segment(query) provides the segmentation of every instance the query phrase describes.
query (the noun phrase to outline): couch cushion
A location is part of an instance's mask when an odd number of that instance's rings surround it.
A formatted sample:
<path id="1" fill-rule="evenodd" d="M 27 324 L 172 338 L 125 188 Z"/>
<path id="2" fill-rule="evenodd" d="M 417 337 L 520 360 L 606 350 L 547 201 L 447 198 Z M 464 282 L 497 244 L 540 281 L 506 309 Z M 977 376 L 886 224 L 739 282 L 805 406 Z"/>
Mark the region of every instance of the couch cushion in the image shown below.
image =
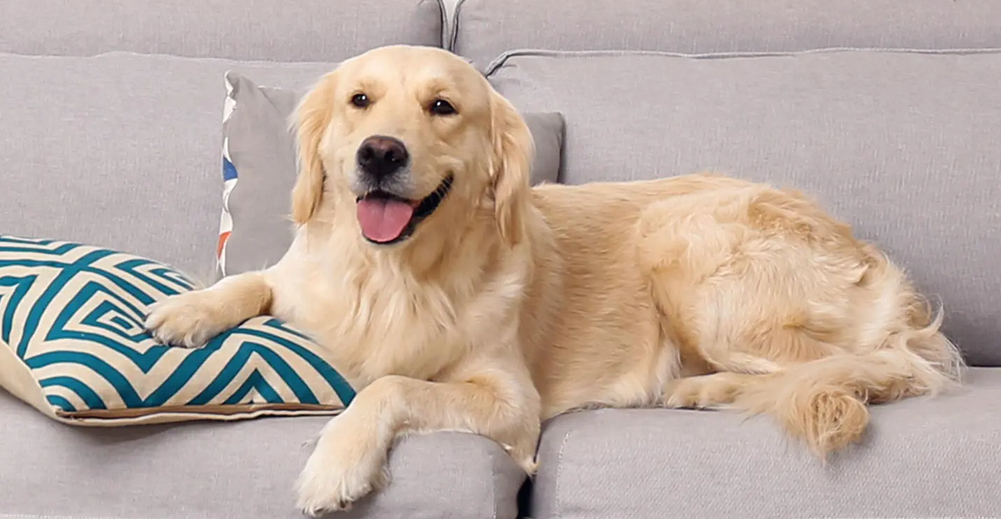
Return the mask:
<path id="1" fill-rule="evenodd" d="M 1001 32 L 997 28 L 1000 13 L 995 0 L 911 0 L 904 2 L 860 0 L 755 0 L 589 0 L 583 9 L 580 0 L 547 0 L 543 9 L 537 0 L 460 0 L 453 25 L 452 48 L 482 67 L 505 51 L 528 49 L 572 51 L 587 50 L 618 50 L 696 53 L 797 51 L 832 47 L 942 49 L 1001 48 Z"/>
<path id="2" fill-rule="evenodd" d="M 310 84 L 334 66 L 325 63 L 279 64 L 114 53 L 95 57 L 35 57 L 0 55 L 0 185 L 0 233 L 77 241 L 129 252 L 167 263 L 200 280 L 210 279 L 219 226 L 222 102 L 226 94 L 224 75 L 230 69 L 251 73 L 264 84 L 299 88 Z"/>
<path id="3" fill-rule="evenodd" d="M 630 518 L 639 519 L 741 517 L 993 517 L 1001 507 L 1001 495 L 997 491 L 1001 436 L 1001 368 L 972 369 L 968 387 L 955 394 L 926 399 L 914 399 L 873 407 L 871 428 L 863 443 L 833 457 L 826 467 L 765 417 L 743 421 L 737 413 L 661 410 L 604 410 L 565 415 L 548 422 L 542 438 L 532 506 L 534 519 Z"/>
<path id="4" fill-rule="evenodd" d="M 572 184 L 596 180 L 647 179 L 711 169 L 738 176 L 804 190 L 856 228 L 860 236 L 877 242 L 910 271 L 924 292 L 945 302 L 947 331 L 975 364 L 1001 366 L 1001 318 L 1001 278 L 997 271 L 1001 248 L 1001 153 L 1001 52 L 937 53 L 848 51 L 730 57 L 696 58 L 667 54 L 571 53 L 526 52 L 513 54 L 490 72 L 490 81 L 521 110 L 563 112 L 566 124 L 562 181 Z"/>
<path id="5" fill-rule="evenodd" d="M 326 420 L 318 417 L 264 418 L 245 422 L 142 426 L 110 429 L 75 428 L 47 419 L 0 390 L 0 435 L 4 446 L 0 452 L 0 488 L 0 517 L 64 518 L 175 519 L 180 517 L 204 519 L 257 519 L 303 519 L 294 506 L 293 485 L 312 448 L 307 443 L 319 433 Z M 405 439 L 390 454 L 390 469 L 393 480 L 386 490 L 356 504 L 352 511 L 335 516 L 344 519 L 367 517 L 411 519 L 514 519 L 517 493 L 525 475 L 498 444 L 478 436 L 456 433 L 442 433 Z"/>
<path id="6" fill-rule="evenodd" d="M 85 2 L 70 0 L 4 0 L 0 5 L 0 52 L 37 55 L 90 55 L 116 51 L 247 60 L 300 61 L 339 61 L 374 47 L 397 42 L 441 47 L 443 11 L 437 0 L 377 0 L 332 3 L 326 0 L 297 0 L 293 2 L 249 2 L 245 0 L 211 0 L 192 3 L 185 0 L 92 0 Z"/>
<path id="7" fill-rule="evenodd" d="M 251 79 L 235 72 L 226 75 L 228 88 L 227 109 L 228 116 L 223 125 L 223 143 L 225 190 L 218 256 L 219 273 L 227 275 L 265 268 L 279 261 L 292 243 L 293 227 L 290 216 L 291 193 L 296 176 L 295 140 L 288 124 L 302 91 L 260 86 Z M 524 117 L 534 139 L 536 152 L 531 174 L 531 184 L 558 182 L 564 122 L 559 113 L 525 113 Z"/>

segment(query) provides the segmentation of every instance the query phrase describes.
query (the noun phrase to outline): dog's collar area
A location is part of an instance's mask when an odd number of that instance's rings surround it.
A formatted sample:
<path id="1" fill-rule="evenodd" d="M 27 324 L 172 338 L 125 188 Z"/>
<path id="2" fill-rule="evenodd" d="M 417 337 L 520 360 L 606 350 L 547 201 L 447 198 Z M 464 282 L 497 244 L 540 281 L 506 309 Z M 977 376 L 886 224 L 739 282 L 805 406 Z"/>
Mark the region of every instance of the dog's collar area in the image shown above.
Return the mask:
<path id="1" fill-rule="evenodd" d="M 405 228 L 397 237 L 390 241 L 382 242 L 372 240 L 363 235 L 368 242 L 377 245 L 391 245 L 402 242 L 411 236 L 419 223 L 431 215 L 439 206 L 450 191 L 454 181 L 454 176 L 450 174 L 442 181 L 434 191 L 424 198 L 419 201 L 416 206 L 410 220 Z M 363 198 L 372 197 L 401 198 L 389 193 L 378 191 L 356 198 L 360 202 Z"/>

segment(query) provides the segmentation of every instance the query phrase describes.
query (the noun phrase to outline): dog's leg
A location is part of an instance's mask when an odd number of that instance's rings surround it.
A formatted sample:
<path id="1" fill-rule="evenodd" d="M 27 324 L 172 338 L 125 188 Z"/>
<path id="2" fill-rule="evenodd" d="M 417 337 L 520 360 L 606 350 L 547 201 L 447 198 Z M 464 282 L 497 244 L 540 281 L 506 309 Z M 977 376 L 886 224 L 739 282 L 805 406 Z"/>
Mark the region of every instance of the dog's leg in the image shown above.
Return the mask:
<path id="1" fill-rule="evenodd" d="M 755 381 L 757 377 L 779 371 L 784 363 L 783 351 L 780 347 L 775 358 L 760 354 L 753 343 L 772 339 L 761 335 L 762 326 L 747 309 L 746 292 L 734 282 L 719 277 L 733 262 L 742 241 L 746 239 L 747 229 L 741 218 L 747 213 L 745 196 L 738 193 L 723 199 L 708 200 L 698 195 L 676 197 L 668 201 L 653 204 L 643 212 L 638 228 L 640 265 L 650 271 L 653 292 L 657 306 L 664 314 L 665 328 L 683 332 L 680 339 L 686 343 L 675 345 L 688 351 L 689 362 L 696 362 L 705 370 L 718 373 L 672 380 L 663 387 L 664 406 L 679 408 L 710 408 L 733 402 L 742 387 Z"/>
<path id="2" fill-rule="evenodd" d="M 733 403 L 745 387 L 761 383 L 804 361 L 823 356 L 828 349 L 804 334 L 772 326 L 765 321 L 744 318 L 736 311 L 724 312 L 732 318 L 721 315 L 712 315 L 712 311 L 703 311 L 700 320 L 714 323 L 713 328 L 708 328 L 698 335 L 692 345 L 697 353 L 716 373 L 683 378 L 669 382 L 664 389 L 664 403 L 667 407 L 707 409 Z M 723 295 L 709 295 L 717 300 L 724 299 Z"/>
<path id="3" fill-rule="evenodd" d="M 643 216 L 641 257 L 649 262 L 655 297 L 683 349 L 703 360 L 718 373 L 666 383 L 664 401 L 669 407 L 713 407 L 724 403 L 748 413 L 772 415 L 794 437 L 801 438 L 821 458 L 860 439 L 870 418 L 866 404 L 928 394 L 950 387 L 961 364 L 955 349 L 939 331 L 940 322 L 914 310 L 920 301 L 898 270 L 877 254 L 846 236 L 847 231 L 801 199 L 783 193 L 762 192 L 744 200 L 696 205 L 678 199 L 672 207 L 655 206 Z M 671 210 L 682 211 L 689 217 L 671 218 Z"/>
<path id="4" fill-rule="evenodd" d="M 755 383 L 770 375 L 759 375 L 742 373 L 720 372 L 712 374 L 682 378 L 671 381 L 667 384 L 664 391 L 664 406 L 671 408 L 711 409 L 720 406 L 733 403 L 744 388 Z"/>
<path id="5" fill-rule="evenodd" d="M 398 376 L 387 376 L 379 379 L 361 391 L 344 412 L 326 425 L 297 483 L 298 507 L 307 514 L 316 515 L 329 511 L 348 509 L 352 503 L 387 482 L 386 460 L 395 437 L 415 432 L 462 431 L 483 435 L 496 441 L 529 473 L 534 472 L 534 455 L 540 428 L 540 400 L 526 370 L 520 368 L 504 371 L 499 363 L 495 367 L 472 371 L 442 382 L 429 382 Z"/>
<path id="6" fill-rule="evenodd" d="M 250 318 L 267 312 L 272 302 L 272 291 L 265 279 L 264 272 L 251 272 L 225 278 L 209 288 L 173 296 L 152 306 L 146 320 L 146 328 L 153 333 L 155 338 L 164 344 L 186 347 L 196 347 L 204 345 L 208 340 L 222 332 L 237 325 Z"/>

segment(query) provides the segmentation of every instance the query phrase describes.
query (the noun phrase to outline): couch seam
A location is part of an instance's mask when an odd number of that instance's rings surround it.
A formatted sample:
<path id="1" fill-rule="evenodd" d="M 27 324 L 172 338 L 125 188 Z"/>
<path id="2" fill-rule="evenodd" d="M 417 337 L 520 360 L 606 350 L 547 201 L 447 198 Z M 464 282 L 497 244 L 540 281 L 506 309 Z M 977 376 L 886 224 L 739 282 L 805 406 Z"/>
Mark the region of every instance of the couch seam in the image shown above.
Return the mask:
<path id="1" fill-rule="evenodd" d="M 562 442 L 558 453 L 557 460 L 556 483 L 554 505 L 554 512 L 553 517 L 557 519 L 563 517 L 562 511 L 561 492 L 564 453 L 573 430 L 571 429 L 566 434 Z"/>
<path id="2" fill-rule="evenodd" d="M 440 25 L 438 33 L 439 33 L 439 43 L 438 48 L 447 49 L 446 31 L 450 31 L 447 16 L 447 10 L 444 3 L 444 0 L 435 0 L 439 9 L 439 17 Z M 422 3 L 427 0 L 419 0 L 418 5 Z"/>
<path id="3" fill-rule="evenodd" d="M 509 59 L 517 57 L 534 56 L 561 58 L 610 57 L 645 56 L 654 56 L 701 60 L 779 57 L 794 57 L 803 55 L 849 53 L 854 52 L 869 53 L 936 55 L 973 55 L 1001 53 L 1001 48 L 961 48 L 939 49 L 867 47 L 830 47 L 826 48 L 792 51 L 756 52 L 683 53 L 660 51 L 598 50 L 576 51 L 564 51 L 541 49 L 520 49 L 506 51 L 491 61 L 484 69 L 484 75 L 489 76 L 504 66 Z"/>
<path id="4" fill-rule="evenodd" d="M 253 60 L 206 56 L 189 56 L 165 53 L 143 52 L 124 50 L 111 50 L 85 55 L 24 54 L 5 52 L 0 52 L 0 57 L 5 56 L 44 60 L 73 59 L 90 59 L 108 57 L 126 57 L 124 56 L 163 58 L 195 62 L 226 62 L 236 65 L 262 65 L 293 68 L 317 65 L 337 65 L 342 61 L 273 61 L 257 59 Z"/>
<path id="5" fill-rule="evenodd" d="M 498 515 L 498 505 L 497 484 L 498 486 L 497 458 L 495 454 L 491 452 L 490 457 L 490 473 L 491 471 L 490 484 L 491 500 L 492 512 L 491 519 L 497 519 Z"/>
<path id="6" fill-rule="evenodd" d="M 77 516 L 29 514 L 0 514 L 0 519 L 149 519 L 145 517 L 128 516 L 130 517 L 118 516 Z"/>
<path id="7" fill-rule="evenodd" d="M 459 20 L 461 12 L 466 0 L 458 0 L 455 5 L 455 10 L 451 17 L 449 41 L 446 48 L 450 51 L 454 51 L 456 42 L 458 37 L 459 27 Z"/>
<path id="8" fill-rule="evenodd" d="M 34 514 L 14 514 L 0 513 L 0 519 L 153 519 L 147 516 L 84 516 L 74 515 L 70 516 L 64 515 Z M 206 519 L 219 517 L 217 516 L 199 516 Z"/>

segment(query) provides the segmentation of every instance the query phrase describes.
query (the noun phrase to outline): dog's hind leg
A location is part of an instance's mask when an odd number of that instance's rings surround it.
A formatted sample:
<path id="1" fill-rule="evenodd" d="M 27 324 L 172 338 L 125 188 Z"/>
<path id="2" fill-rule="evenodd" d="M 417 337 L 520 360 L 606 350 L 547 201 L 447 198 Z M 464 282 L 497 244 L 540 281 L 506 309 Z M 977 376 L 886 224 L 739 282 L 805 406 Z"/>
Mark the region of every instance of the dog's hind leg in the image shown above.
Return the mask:
<path id="1" fill-rule="evenodd" d="M 809 327 L 800 326 L 809 316 L 812 307 L 803 301 L 812 281 L 795 277 L 811 273 L 793 274 L 793 267 L 804 252 L 802 247 L 763 229 L 752 216 L 763 199 L 770 201 L 776 194 L 758 187 L 703 195 L 686 195 L 652 205 L 644 211 L 639 224 L 640 265 L 649 270 L 653 295 L 665 321 L 663 328 L 674 346 L 679 348 L 684 365 L 694 363 L 707 367 L 693 371 L 711 374 L 669 381 L 664 388 L 663 403 L 670 407 L 707 408 L 732 403 L 746 386 L 760 383 L 788 367 L 838 352 L 838 348 L 812 335 Z M 828 327 L 835 327 L 845 320 L 844 302 L 835 296 L 828 296 Z"/>
<path id="2" fill-rule="evenodd" d="M 681 206 L 673 200 L 674 211 L 655 215 L 656 227 L 643 222 L 648 233 L 641 249 L 649 264 L 653 295 L 664 314 L 665 324 L 683 357 L 701 359 L 717 373 L 665 383 L 664 404 L 676 407 L 712 407 L 726 404 L 749 413 L 772 415 L 792 436 L 803 440 L 820 458 L 860 439 L 870 418 L 866 405 L 933 393 L 952 386 L 962 366 L 957 350 L 939 331 L 940 322 L 913 310 L 919 300 L 897 269 L 872 253 L 870 248 L 852 238 L 828 218 L 793 196 L 767 191 L 746 197 L 722 196 L 714 203 Z"/>
<path id="3" fill-rule="evenodd" d="M 810 360 L 833 352 L 832 346 L 810 334 L 811 330 L 801 325 L 816 312 L 807 299 L 813 281 L 804 278 L 815 274 L 794 269 L 804 253 L 803 247 L 759 228 L 750 215 L 761 194 L 759 189 L 751 188 L 715 193 L 679 196 L 650 205 L 641 216 L 638 228 L 639 266 L 648 272 L 653 298 L 662 315 L 664 333 L 681 351 L 682 358 L 704 361 L 715 371 L 755 374 L 773 373 L 792 363 Z M 822 294 L 827 320 L 835 323 L 823 323 L 826 328 L 835 328 L 848 318 L 845 314 L 846 301 L 835 295 Z"/>

